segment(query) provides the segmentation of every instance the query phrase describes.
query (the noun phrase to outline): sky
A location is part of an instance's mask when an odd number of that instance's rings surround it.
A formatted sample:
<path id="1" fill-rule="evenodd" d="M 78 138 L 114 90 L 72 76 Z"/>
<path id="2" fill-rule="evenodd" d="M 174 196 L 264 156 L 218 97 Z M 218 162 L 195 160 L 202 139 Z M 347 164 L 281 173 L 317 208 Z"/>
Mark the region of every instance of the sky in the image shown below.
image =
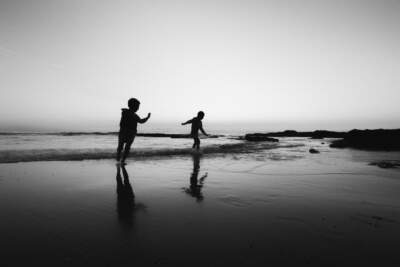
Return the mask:
<path id="1" fill-rule="evenodd" d="M 151 124 L 177 124 L 194 116 L 199 110 L 203 110 L 209 123 L 239 125 L 249 124 L 262 125 L 266 130 L 303 129 L 323 129 L 342 130 L 356 128 L 400 128 L 400 8 L 400 1 L 378 0 L 303 0 L 263 0 L 173 0 L 114 1 L 91 0 L 0 0 L 0 130 L 113 130 L 118 127 L 120 112 L 130 97 L 137 97 L 142 103 L 138 114 L 142 116 L 152 112 Z"/>

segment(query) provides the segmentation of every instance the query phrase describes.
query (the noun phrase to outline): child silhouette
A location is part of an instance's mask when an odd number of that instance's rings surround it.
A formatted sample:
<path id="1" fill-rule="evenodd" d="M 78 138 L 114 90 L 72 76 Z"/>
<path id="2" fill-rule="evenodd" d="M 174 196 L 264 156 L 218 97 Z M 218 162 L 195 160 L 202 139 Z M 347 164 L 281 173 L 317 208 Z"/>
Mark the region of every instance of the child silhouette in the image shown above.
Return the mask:
<path id="1" fill-rule="evenodd" d="M 200 140 L 198 135 L 199 129 L 204 135 L 208 136 L 208 135 L 204 130 L 202 124 L 202 119 L 203 119 L 205 115 L 203 111 L 199 111 L 197 117 L 192 118 L 192 119 L 187 121 L 187 122 L 182 123 L 182 125 L 191 124 L 191 136 L 194 140 L 193 148 L 196 148 L 198 151 L 200 148 Z"/>
<path id="2" fill-rule="evenodd" d="M 120 128 L 118 140 L 117 156 L 116 158 L 118 162 L 121 160 L 121 164 L 125 164 L 125 161 L 129 154 L 130 149 L 133 142 L 136 136 L 137 132 L 137 124 L 139 123 L 144 124 L 150 117 L 152 113 L 148 113 L 147 117 L 142 119 L 136 114 L 137 110 L 139 109 L 140 103 L 136 98 L 131 98 L 128 102 L 129 109 L 123 108 L 120 123 Z M 124 148 L 124 152 L 121 159 L 121 153 Z"/>

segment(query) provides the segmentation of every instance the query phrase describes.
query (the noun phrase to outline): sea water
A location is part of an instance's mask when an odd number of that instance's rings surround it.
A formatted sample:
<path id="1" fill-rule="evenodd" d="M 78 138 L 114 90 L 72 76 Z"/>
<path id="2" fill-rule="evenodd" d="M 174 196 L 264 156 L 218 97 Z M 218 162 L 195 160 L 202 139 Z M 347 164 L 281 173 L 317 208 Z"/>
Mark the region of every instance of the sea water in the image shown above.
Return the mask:
<path id="1" fill-rule="evenodd" d="M 65 160 L 106 159 L 113 159 L 115 155 L 118 139 L 117 132 L 72 132 L 28 133 L 2 132 L 0 136 L 0 163 Z M 332 162 L 336 158 L 368 162 L 369 163 L 382 160 L 399 160 L 400 152 L 379 152 L 361 151 L 349 149 L 333 149 L 329 147 L 331 139 L 316 140 L 308 138 L 279 138 L 279 142 L 248 142 L 242 139 L 246 129 L 234 131 L 229 128 L 224 127 L 218 130 L 211 128 L 210 133 L 219 135 L 211 138 L 202 135 L 200 153 L 216 155 L 235 154 L 245 154 L 253 160 L 261 161 L 266 159 L 275 160 L 284 160 L 310 157 L 308 150 L 314 148 L 320 151 L 323 155 L 314 157 L 332 158 Z M 144 158 L 162 156 L 175 156 L 197 153 L 192 149 L 193 139 L 187 138 L 151 137 L 137 136 L 132 146 L 131 157 Z M 165 128 L 147 128 L 148 132 L 155 133 L 187 133 L 185 127 Z"/>

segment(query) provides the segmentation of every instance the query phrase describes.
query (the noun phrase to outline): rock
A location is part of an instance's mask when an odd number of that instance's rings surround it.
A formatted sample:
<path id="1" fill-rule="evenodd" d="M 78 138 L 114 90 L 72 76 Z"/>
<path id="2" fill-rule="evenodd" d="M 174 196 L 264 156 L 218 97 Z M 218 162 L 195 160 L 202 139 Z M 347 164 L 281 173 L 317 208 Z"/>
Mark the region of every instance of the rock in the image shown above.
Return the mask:
<path id="1" fill-rule="evenodd" d="M 138 133 L 137 136 L 150 137 L 164 137 L 177 139 L 180 138 L 192 138 L 190 134 L 172 134 L 154 133 Z M 206 138 L 218 138 L 224 136 L 222 135 L 210 135 Z"/>
<path id="2" fill-rule="evenodd" d="M 311 138 L 314 139 L 332 138 L 340 138 L 344 136 L 345 134 L 345 132 L 338 132 L 323 130 L 317 130 L 311 133 Z"/>
<path id="3" fill-rule="evenodd" d="M 268 139 L 272 137 L 308 137 L 313 139 L 334 138 L 341 138 L 340 140 L 336 140 L 331 143 L 330 146 L 336 148 L 343 148 L 348 147 L 360 149 L 373 150 L 400 151 L 400 129 L 387 130 L 383 129 L 377 129 L 375 130 L 354 130 L 347 132 L 338 132 L 323 130 L 318 130 L 310 132 L 299 132 L 292 130 L 288 130 L 281 132 L 257 133 L 244 135 L 246 136 L 241 138 L 249 141 L 267 141 L 278 142 L 275 138 Z"/>
<path id="4" fill-rule="evenodd" d="M 190 134 L 179 134 L 159 133 L 138 133 L 135 135 L 143 137 L 154 137 L 173 138 L 192 138 Z M 118 132 L 63 132 L 59 135 L 66 136 L 70 136 L 89 135 L 118 135 Z M 207 137 L 210 138 L 216 138 L 223 137 L 223 135 L 211 135 Z M 1 133 L 0 131 L 0 135 L 3 135 L 8 133 Z"/>
<path id="5" fill-rule="evenodd" d="M 244 139 L 248 141 L 259 142 L 263 141 L 274 142 L 279 142 L 279 140 L 274 138 L 269 137 L 267 134 L 256 133 L 254 134 L 246 134 L 244 137 Z"/>
<path id="6" fill-rule="evenodd" d="M 314 154 L 321 153 L 319 151 L 313 148 L 312 147 L 309 151 L 310 153 Z"/>
<path id="7" fill-rule="evenodd" d="M 323 130 L 318 130 L 310 132 L 298 132 L 294 130 L 286 130 L 282 132 L 274 132 L 266 133 L 266 135 L 274 137 L 309 137 L 312 139 L 335 138 L 343 138 L 346 133 L 344 132 L 338 132 Z"/>
<path id="8" fill-rule="evenodd" d="M 400 129 L 387 130 L 381 129 L 377 129 L 375 130 L 353 130 L 347 133 L 346 134 L 343 139 L 334 141 L 332 143 L 330 146 L 336 148 L 344 148 L 348 147 L 353 148 L 369 150 L 400 151 Z"/>
<path id="9" fill-rule="evenodd" d="M 392 160 L 394 161 L 383 161 L 373 162 L 368 165 L 370 165 L 379 166 L 377 167 L 384 168 L 395 168 L 400 167 L 400 161 Z"/>

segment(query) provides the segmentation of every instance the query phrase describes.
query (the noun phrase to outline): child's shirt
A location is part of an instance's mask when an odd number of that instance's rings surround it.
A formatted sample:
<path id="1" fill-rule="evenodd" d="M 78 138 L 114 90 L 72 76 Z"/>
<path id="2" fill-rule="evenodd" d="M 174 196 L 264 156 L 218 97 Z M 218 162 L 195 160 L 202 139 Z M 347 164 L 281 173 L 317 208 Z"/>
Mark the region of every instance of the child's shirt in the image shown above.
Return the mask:
<path id="1" fill-rule="evenodd" d="M 123 108 L 120 122 L 120 131 L 127 131 L 132 134 L 136 134 L 137 132 L 137 125 L 140 119 L 140 117 L 133 111 L 129 109 Z"/>
<path id="2" fill-rule="evenodd" d="M 191 135 L 196 135 L 194 136 L 198 135 L 198 132 L 201 128 L 202 130 L 202 121 L 197 117 L 195 117 L 189 121 L 191 124 Z"/>

